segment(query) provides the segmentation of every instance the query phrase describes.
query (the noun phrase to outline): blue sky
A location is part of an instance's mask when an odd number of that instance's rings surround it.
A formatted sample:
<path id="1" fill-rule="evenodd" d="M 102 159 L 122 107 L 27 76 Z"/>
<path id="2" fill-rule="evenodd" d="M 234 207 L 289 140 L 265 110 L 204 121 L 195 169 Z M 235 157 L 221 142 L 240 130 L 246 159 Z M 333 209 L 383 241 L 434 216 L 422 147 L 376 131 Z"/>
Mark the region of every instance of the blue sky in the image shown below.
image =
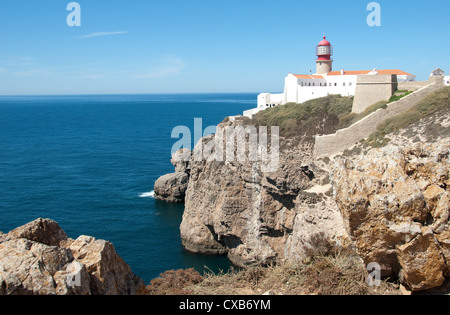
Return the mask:
<path id="1" fill-rule="evenodd" d="M 425 80 L 432 70 L 438 67 L 449 73 L 449 28 L 450 0 L 421 1 L 413 0 L 378 0 L 381 7 L 381 26 L 369 27 L 366 20 L 370 12 L 366 10 L 369 0 L 323 1 L 283 0 L 230 0 L 226 1 L 208 0 L 159 1 L 147 0 L 78 0 L 81 7 L 81 27 L 69 27 L 66 22 L 68 0 L 2 0 L 0 4 L 0 95 L 61 94 L 158 93 L 235 92 L 282 92 L 285 75 L 289 72 L 303 74 L 315 69 L 315 47 L 325 33 L 334 47 L 334 70 L 400 69 L 417 75 L 417 80 Z"/>

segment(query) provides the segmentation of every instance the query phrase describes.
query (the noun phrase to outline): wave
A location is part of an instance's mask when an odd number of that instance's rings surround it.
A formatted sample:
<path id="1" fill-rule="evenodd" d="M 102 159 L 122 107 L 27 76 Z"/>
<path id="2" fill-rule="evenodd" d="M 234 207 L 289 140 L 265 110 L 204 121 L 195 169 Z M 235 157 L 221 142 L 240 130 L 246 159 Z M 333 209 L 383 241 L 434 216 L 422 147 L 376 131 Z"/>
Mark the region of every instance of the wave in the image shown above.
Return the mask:
<path id="1" fill-rule="evenodd" d="M 139 195 L 140 198 L 154 198 L 155 192 L 153 191 L 149 192 L 146 192 Z"/>

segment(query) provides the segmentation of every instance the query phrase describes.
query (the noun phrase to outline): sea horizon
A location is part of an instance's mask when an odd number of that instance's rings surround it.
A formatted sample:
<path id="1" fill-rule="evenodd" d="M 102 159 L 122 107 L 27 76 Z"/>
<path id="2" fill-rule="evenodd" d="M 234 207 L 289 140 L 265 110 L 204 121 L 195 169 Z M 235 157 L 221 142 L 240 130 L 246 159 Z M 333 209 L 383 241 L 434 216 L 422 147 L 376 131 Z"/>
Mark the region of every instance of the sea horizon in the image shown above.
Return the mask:
<path id="1" fill-rule="evenodd" d="M 160 92 L 138 93 L 82 93 L 76 94 L 78 93 L 72 94 L 0 94 L 0 97 L 47 97 L 60 96 L 64 97 L 73 96 L 111 96 L 115 95 L 122 96 L 134 96 L 132 95 L 142 96 L 149 95 L 147 96 L 156 95 L 206 95 L 229 94 L 253 94 L 257 95 L 261 92 L 255 92 L 249 91 L 251 92 Z M 282 93 L 279 91 L 273 91 L 269 93 Z"/>
<path id="2" fill-rule="evenodd" d="M 225 117 L 238 114 L 256 105 L 256 93 L 208 93 L 203 94 L 129 94 L 69 96 L 32 96 L 0 97 L 0 218 L 0 231 L 6 233 L 38 218 L 47 218 L 56 221 L 71 239 L 86 235 L 109 241 L 115 246 L 118 253 L 138 276 L 148 283 L 162 272 L 173 269 L 195 268 L 199 273 L 210 269 L 215 271 L 226 270 L 231 266 L 226 256 L 201 256 L 188 253 L 182 248 L 179 228 L 185 204 L 171 204 L 155 199 L 152 193 L 155 180 L 165 174 L 174 172 L 174 166 L 170 163 L 172 146 L 178 139 L 171 139 L 171 130 L 177 126 L 182 125 L 194 130 L 194 118 L 202 118 L 204 128 L 220 123 Z"/>

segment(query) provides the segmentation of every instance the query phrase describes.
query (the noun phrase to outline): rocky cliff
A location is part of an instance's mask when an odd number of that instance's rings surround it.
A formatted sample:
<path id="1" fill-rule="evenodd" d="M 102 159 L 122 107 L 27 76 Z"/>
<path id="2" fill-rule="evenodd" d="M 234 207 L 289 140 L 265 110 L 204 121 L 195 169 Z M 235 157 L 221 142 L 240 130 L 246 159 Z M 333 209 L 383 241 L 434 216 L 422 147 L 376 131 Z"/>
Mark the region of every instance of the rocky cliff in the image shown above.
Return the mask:
<path id="1" fill-rule="evenodd" d="M 142 280 L 132 273 L 129 267 L 116 252 L 113 245 L 106 241 L 87 236 L 81 236 L 75 240 L 69 238 L 56 222 L 48 219 L 39 219 L 0 236 L 0 295 L 134 295 L 144 288 L 145 284 Z"/>
<path id="2" fill-rule="evenodd" d="M 339 243 L 347 242 L 348 239 L 339 210 L 331 196 L 331 186 L 328 180 L 328 173 L 315 164 L 312 156 L 313 146 L 310 142 L 301 142 L 285 138 L 280 142 L 279 167 L 275 172 L 262 172 L 258 162 L 218 161 L 190 161 L 190 178 L 186 194 L 186 205 L 181 226 L 181 236 L 184 247 L 192 252 L 206 254 L 227 254 L 231 261 L 238 266 L 244 266 L 256 264 L 268 264 L 288 259 L 302 259 L 308 249 L 310 236 L 321 232 L 329 239 Z M 213 137 L 209 137 L 197 145 L 211 145 L 210 141 L 218 141 Z M 234 123 L 228 122 L 222 123 L 219 128 L 241 123 L 238 121 Z"/>
<path id="3" fill-rule="evenodd" d="M 448 219 L 450 208 L 448 191 L 449 187 L 450 117 L 447 110 L 436 116 L 423 120 L 414 126 L 403 130 L 392 136 L 390 145 L 380 150 L 360 145 L 337 155 L 315 159 L 313 155 L 313 143 L 296 138 L 280 138 L 280 155 L 279 168 L 274 172 L 262 172 L 257 162 L 216 161 L 212 160 L 190 161 L 190 177 L 185 197 L 186 206 L 180 230 L 184 247 L 191 252 L 206 254 L 226 254 L 233 263 L 239 266 L 259 265 L 288 261 L 301 261 L 307 258 L 312 248 L 316 246 L 317 235 L 335 246 L 354 248 L 366 264 L 374 262 L 380 265 L 384 276 L 398 279 L 412 290 L 417 291 L 440 286 L 449 274 L 449 252 L 450 236 Z M 233 122 L 225 121 L 219 127 L 234 126 L 244 123 L 238 119 Z M 214 136 L 205 139 L 197 145 L 206 146 L 217 140 Z"/>
<path id="4" fill-rule="evenodd" d="M 357 251 L 367 264 L 374 262 L 379 264 L 384 275 L 398 277 L 414 291 L 429 289 L 442 285 L 450 270 L 450 233 L 449 224 L 450 196 L 448 189 L 450 182 L 449 143 L 441 143 L 435 144 L 418 144 L 404 148 L 391 145 L 383 149 L 370 150 L 365 156 L 359 156 L 353 159 L 343 158 L 336 159 L 333 164 L 332 177 L 336 201 L 344 219 L 344 223 L 353 240 Z"/>

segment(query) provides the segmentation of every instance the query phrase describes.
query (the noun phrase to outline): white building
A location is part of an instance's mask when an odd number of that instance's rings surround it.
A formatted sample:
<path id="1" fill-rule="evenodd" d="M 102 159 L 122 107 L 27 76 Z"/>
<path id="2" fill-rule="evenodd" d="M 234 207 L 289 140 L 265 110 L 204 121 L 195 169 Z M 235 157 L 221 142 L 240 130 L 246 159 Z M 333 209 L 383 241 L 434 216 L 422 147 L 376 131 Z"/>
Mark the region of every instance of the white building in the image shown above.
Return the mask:
<path id="1" fill-rule="evenodd" d="M 445 76 L 445 72 L 439 68 L 437 68 L 431 72 L 430 77 L 439 76 L 444 76 L 444 84 L 448 86 L 450 86 L 450 76 Z"/>
<path id="2" fill-rule="evenodd" d="M 316 64 L 316 73 L 309 75 L 302 75 L 289 73 L 285 79 L 285 85 L 284 92 L 279 94 L 262 93 L 258 95 L 257 108 L 252 109 L 244 112 L 244 116 L 251 117 L 258 112 L 267 108 L 286 104 L 291 102 L 298 103 L 302 103 L 309 100 L 329 95 L 338 94 L 344 96 L 354 96 L 356 91 L 357 79 L 359 75 L 397 75 L 397 82 L 415 81 L 415 75 L 410 74 L 400 70 L 376 70 L 350 71 L 344 70 L 336 71 L 332 71 L 332 64 L 333 46 L 324 38 L 316 48 L 316 53 L 317 57 Z"/>

